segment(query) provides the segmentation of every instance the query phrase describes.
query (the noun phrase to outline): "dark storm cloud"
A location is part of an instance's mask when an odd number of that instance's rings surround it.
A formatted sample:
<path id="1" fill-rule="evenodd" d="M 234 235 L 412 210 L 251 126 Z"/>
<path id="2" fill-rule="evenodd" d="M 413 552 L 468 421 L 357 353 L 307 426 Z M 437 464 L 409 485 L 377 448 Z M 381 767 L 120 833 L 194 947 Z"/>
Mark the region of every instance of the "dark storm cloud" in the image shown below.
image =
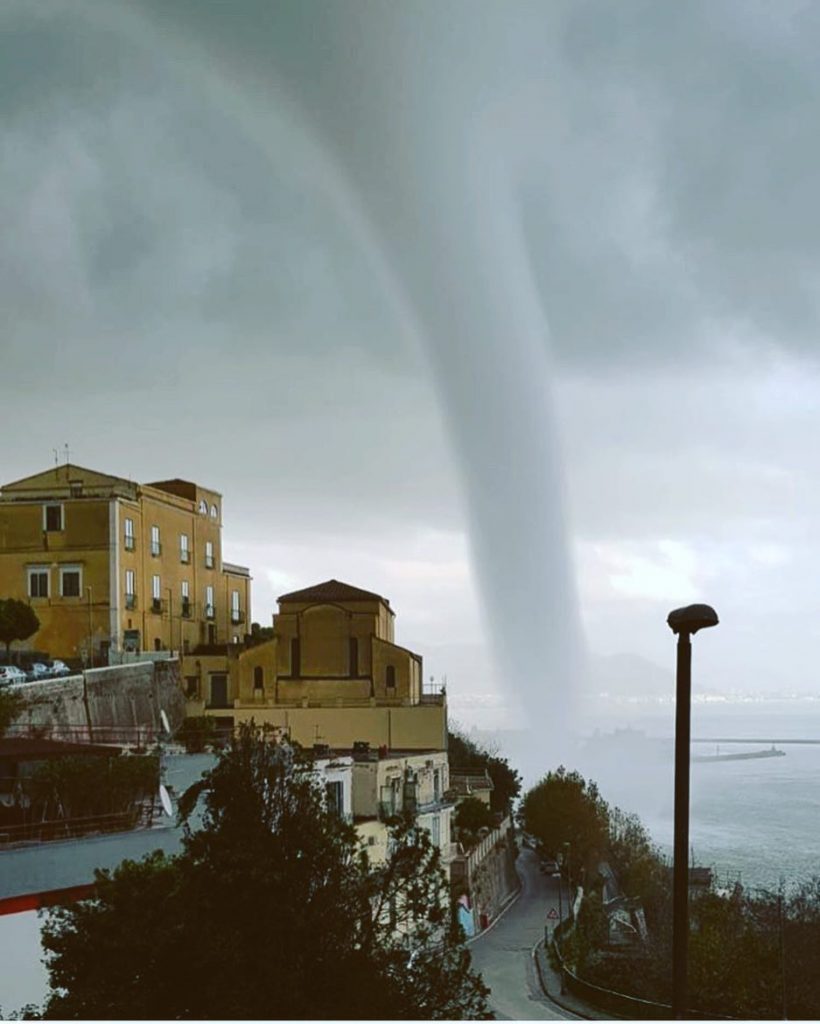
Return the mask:
<path id="1" fill-rule="evenodd" d="M 536 414 L 551 364 L 535 347 L 553 348 L 574 534 L 587 544 L 617 545 L 652 575 L 653 544 L 672 538 L 697 559 L 715 559 L 709 538 L 743 535 L 725 570 L 729 594 L 747 545 L 779 539 L 790 550 L 809 534 L 818 500 L 811 481 L 813 413 L 820 386 L 795 360 L 817 354 L 818 181 L 817 177 L 820 16 L 812 5 L 739 3 L 444 3 L 155 2 L 131 5 L 7 6 L 0 38 L 0 277 L 4 407 L 19 420 L 38 404 L 19 449 L 7 454 L 5 479 L 36 469 L 66 436 L 101 468 L 148 478 L 185 473 L 223 488 L 260 552 L 268 536 L 341 535 L 349 545 L 423 526 L 472 524 L 485 594 L 497 583 L 546 595 L 544 561 L 528 539 L 541 532 L 563 548 L 561 503 L 543 516 L 554 483 L 550 417 Z M 321 138 L 374 225 L 381 249 L 352 229 L 349 214 L 306 165 L 279 115 L 288 100 L 304 114 L 304 130 Z M 418 348 L 378 265 L 385 256 L 397 269 L 423 331 L 454 336 L 452 354 Z M 533 346 L 492 346 L 489 332 L 505 335 L 492 294 L 502 294 Z M 788 363 L 782 379 L 806 383 L 801 415 L 786 415 L 791 396 L 765 382 L 773 352 Z M 636 596 L 622 621 L 623 595 L 597 595 L 614 637 L 633 631 Z M 549 336 L 523 282 L 531 271 L 543 305 Z M 458 275 L 466 251 L 486 269 Z M 499 383 L 490 401 L 474 401 L 490 381 Z M 516 246 L 520 226 L 531 266 Z M 93 395 L 94 416 L 76 394 Z M 105 436 L 94 424 L 107 411 Z"/>

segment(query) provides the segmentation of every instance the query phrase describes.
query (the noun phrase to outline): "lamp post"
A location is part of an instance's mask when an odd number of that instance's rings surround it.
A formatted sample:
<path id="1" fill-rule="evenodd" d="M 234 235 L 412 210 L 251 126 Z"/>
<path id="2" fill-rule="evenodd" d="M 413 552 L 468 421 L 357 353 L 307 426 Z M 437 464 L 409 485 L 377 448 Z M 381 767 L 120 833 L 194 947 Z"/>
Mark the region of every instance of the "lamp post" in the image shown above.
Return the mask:
<path id="1" fill-rule="evenodd" d="M 691 686 L 691 636 L 699 630 L 717 625 L 719 620 L 715 610 L 708 605 L 696 604 L 674 610 L 668 614 L 667 623 L 678 638 L 677 653 L 674 801 L 673 919 L 673 989 L 672 1006 L 674 1019 L 685 1018 L 687 998 L 688 940 L 689 923 L 688 914 L 688 893 L 689 871 L 688 859 L 689 833 Z"/>

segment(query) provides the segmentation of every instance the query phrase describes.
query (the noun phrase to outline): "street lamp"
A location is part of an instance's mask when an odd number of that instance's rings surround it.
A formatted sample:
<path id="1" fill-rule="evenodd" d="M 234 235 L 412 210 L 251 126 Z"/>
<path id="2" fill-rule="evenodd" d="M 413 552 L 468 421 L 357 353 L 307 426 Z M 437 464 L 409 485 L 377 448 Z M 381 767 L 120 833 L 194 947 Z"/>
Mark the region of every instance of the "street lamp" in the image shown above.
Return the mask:
<path id="1" fill-rule="evenodd" d="M 696 604 L 674 610 L 668 614 L 667 623 L 678 637 L 677 650 L 674 802 L 673 918 L 673 991 L 672 1006 L 674 1019 L 685 1018 L 687 998 L 688 921 L 688 874 L 690 765 L 691 678 L 691 636 L 699 630 L 717 625 L 719 620 L 714 608 L 703 604 Z"/>

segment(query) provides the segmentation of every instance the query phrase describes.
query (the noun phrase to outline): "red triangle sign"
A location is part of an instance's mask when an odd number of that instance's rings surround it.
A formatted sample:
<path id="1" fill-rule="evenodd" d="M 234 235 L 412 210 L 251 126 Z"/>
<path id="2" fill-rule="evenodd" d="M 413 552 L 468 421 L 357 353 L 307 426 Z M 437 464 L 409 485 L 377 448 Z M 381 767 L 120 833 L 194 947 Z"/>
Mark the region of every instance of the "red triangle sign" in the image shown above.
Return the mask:
<path id="1" fill-rule="evenodd" d="M 558 918 L 558 914 L 555 908 L 552 908 L 547 915 L 547 919 L 551 920 L 555 920 Z"/>

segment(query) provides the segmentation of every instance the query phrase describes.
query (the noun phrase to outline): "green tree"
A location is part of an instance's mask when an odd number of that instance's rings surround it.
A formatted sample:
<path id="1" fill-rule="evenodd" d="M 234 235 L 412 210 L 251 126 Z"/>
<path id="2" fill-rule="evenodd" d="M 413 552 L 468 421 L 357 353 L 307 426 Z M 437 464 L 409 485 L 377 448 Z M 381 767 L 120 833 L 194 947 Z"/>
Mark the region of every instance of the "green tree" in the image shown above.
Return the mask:
<path id="1" fill-rule="evenodd" d="M 492 813 L 484 802 L 473 797 L 469 797 L 460 803 L 456 810 L 454 822 L 458 829 L 468 834 L 468 845 L 474 842 L 474 838 L 481 828 L 491 828 L 495 823 Z"/>
<path id="2" fill-rule="evenodd" d="M 609 808 L 600 795 L 595 783 L 584 779 L 577 771 L 569 772 L 561 765 L 556 771 L 548 773 L 538 784 L 528 791 L 522 802 L 520 817 L 523 827 L 538 840 L 543 849 L 555 856 L 561 851 L 565 843 L 570 843 L 570 868 L 573 880 L 580 879 L 582 871 L 597 872 L 598 862 L 608 847 Z"/>
<path id="3" fill-rule="evenodd" d="M 495 813 L 508 814 L 521 791 L 521 779 L 519 773 L 510 766 L 507 759 L 499 756 L 497 752 L 488 750 L 457 731 L 448 732 L 448 760 L 452 768 L 485 768 L 493 783 L 490 806 Z"/>
<path id="4" fill-rule="evenodd" d="M 8 599 L 0 599 L 0 641 L 6 645 L 6 661 L 9 659 L 11 643 L 27 639 L 39 630 L 40 623 L 38 618 L 29 604 L 19 600 L 10 598 Z"/>
<path id="5" fill-rule="evenodd" d="M 184 796 L 179 807 L 185 830 L 182 853 L 172 858 L 156 853 L 138 863 L 126 861 L 112 873 L 98 872 L 95 898 L 52 911 L 43 930 L 52 990 L 44 1012 L 47 1018 L 291 1018 L 412 1018 L 419 1019 L 488 1018 L 485 986 L 472 970 L 460 931 L 450 915 L 447 883 L 427 832 L 402 819 L 391 831 L 390 853 L 384 866 L 372 869 L 352 827 L 327 807 L 311 763 L 290 747 L 268 742 L 247 725 L 223 752 L 215 768 Z"/>
<path id="6" fill-rule="evenodd" d="M 10 726 L 20 714 L 27 703 L 20 691 L 4 688 L 0 690 L 0 736 L 3 736 Z"/>
<path id="7" fill-rule="evenodd" d="M 245 646 L 252 647 L 264 643 L 272 639 L 274 635 L 273 627 L 263 627 L 257 622 L 251 623 L 251 632 L 245 636 Z"/>

